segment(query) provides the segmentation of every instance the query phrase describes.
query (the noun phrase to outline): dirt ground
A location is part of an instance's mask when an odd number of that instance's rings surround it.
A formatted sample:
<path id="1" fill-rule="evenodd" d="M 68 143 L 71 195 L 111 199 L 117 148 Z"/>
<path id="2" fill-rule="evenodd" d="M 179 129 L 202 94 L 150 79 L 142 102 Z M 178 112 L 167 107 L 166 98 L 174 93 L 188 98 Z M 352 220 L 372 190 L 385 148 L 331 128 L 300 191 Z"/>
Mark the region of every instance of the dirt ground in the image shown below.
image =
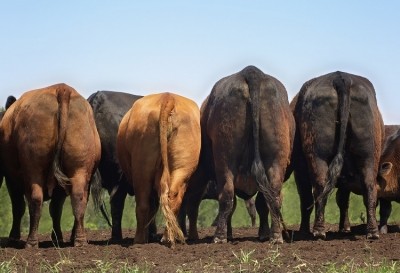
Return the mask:
<path id="1" fill-rule="evenodd" d="M 108 272 L 171 272 L 307 272 L 326 272 L 325 267 L 334 264 L 339 265 L 347 263 L 359 264 L 374 263 L 378 264 L 383 261 L 394 262 L 400 261 L 400 234 L 397 226 L 390 226 L 388 234 L 384 235 L 378 240 L 370 241 L 365 238 L 365 225 L 353 227 L 351 234 L 343 234 L 336 232 L 337 226 L 329 226 L 333 230 L 327 233 L 327 241 L 315 240 L 301 236 L 297 231 L 290 231 L 291 237 L 290 241 L 278 246 L 265 242 L 257 241 L 257 228 L 234 228 L 234 240 L 224 244 L 217 244 L 211 243 L 214 228 L 200 229 L 200 240 L 195 242 L 188 242 L 184 245 L 177 245 L 174 250 L 158 243 L 152 243 L 144 245 L 133 245 L 134 230 L 124 230 L 125 239 L 119 244 L 110 244 L 108 240 L 111 230 L 88 231 L 89 244 L 85 247 L 75 248 L 68 243 L 55 247 L 51 241 L 49 234 L 39 236 L 39 249 L 22 249 L 23 243 L 11 246 L 7 244 L 6 238 L 1 238 L 0 265 L 5 266 L 3 262 L 12 261 L 14 272 L 26 271 L 31 272 Z M 64 237 L 68 239 L 69 234 L 65 232 Z"/>

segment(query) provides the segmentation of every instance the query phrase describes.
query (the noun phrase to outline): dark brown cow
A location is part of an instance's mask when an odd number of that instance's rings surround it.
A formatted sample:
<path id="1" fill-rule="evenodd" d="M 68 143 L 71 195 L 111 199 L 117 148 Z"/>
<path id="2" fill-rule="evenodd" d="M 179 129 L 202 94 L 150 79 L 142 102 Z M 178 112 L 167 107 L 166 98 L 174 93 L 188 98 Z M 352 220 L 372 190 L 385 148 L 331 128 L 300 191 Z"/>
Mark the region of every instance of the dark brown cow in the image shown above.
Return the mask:
<path id="1" fill-rule="evenodd" d="M 208 97 L 203 104 L 201 110 L 202 149 L 199 167 L 193 178 L 203 181 L 216 180 L 219 200 L 219 214 L 217 226 L 214 236 L 214 242 L 224 242 L 232 236 L 232 231 L 226 227 L 232 215 L 235 197 L 235 192 L 241 197 L 251 197 L 259 191 L 256 200 L 256 207 L 260 217 L 259 239 L 264 240 L 268 238 L 273 242 L 282 243 L 281 225 L 282 217 L 280 212 L 281 204 L 281 190 L 291 153 L 295 129 L 294 119 L 290 110 L 286 91 L 284 87 L 277 79 L 265 74 L 254 66 L 250 66 L 237 73 L 222 79 L 216 83 Z M 194 209 L 188 211 L 190 222 L 189 238 L 196 239 L 198 236 L 195 221 L 198 212 Z M 268 211 L 271 212 L 272 222 L 270 231 L 268 224 Z M 200 201 L 190 199 L 194 207 L 198 206 Z"/>
<path id="2" fill-rule="evenodd" d="M 121 167 L 127 178 L 132 183 L 135 194 L 137 227 L 135 237 L 135 243 L 148 243 L 148 225 L 155 215 L 159 200 L 166 222 L 166 229 L 163 240 L 175 245 L 175 241 L 184 241 L 183 234 L 177 223 L 176 216 L 179 211 L 188 180 L 197 167 L 199 158 L 201 141 L 200 136 L 200 115 L 198 107 L 192 100 L 170 93 L 161 93 L 163 94 L 148 95 L 136 101 L 121 121 L 117 137 L 117 152 Z"/>
<path id="3" fill-rule="evenodd" d="M 7 99 L 5 106 L 6 111 L 16 100 L 17 99 L 13 96 L 9 96 Z M 0 164 L 0 188 L 1 188 L 4 178 L 4 174 L 2 168 L 2 164 Z M 4 109 L 4 111 L 0 111 L 0 123 L 4 115 L 5 111 Z"/>
<path id="4" fill-rule="evenodd" d="M 377 178 L 378 183 L 377 186 L 377 194 L 380 206 L 379 208 L 380 220 L 380 233 L 384 234 L 387 233 L 387 222 L 392 210 L 391 202 L 394 201 L 400 202 L 400 189 L 399 185 L 400 177 L 400 125 L 385 125 L 385 139 L 383 143 L 383 148 L 380 160 L 380 167 Z M 360 178 L 352 176 L 348 181 L 342 181 L 342 187 L 338 188 L 336 199 L 337 199 L 337 203 L 340 209 L 340 215 L 339 230 L 343 232 L 350 232 L 350 223 L 348 215 L 349 200 L 351 187 L 347 187 L 346 183 L 351 183 Z"/>
<path id="5" fill-rule="evenodd" d="M 367 212 L 367 238 L 378 238 L 379 236 L 375 213 L 377 196 L 376 179 L 384 134 L 383 123 L 376 101 L 375 91 L 372 84 L 366 78 L 342 72 L 334 72 L 311 80 L 305 83 L 291 104 L 296 120 L 296 132 L 292 163 L 301 202 L 302 220 L 300 230 L 304 232 L 310 232 L 310 220 L 311 208 L 315 202 L 316 209 L 313 235 L 317 238 L 325 238 L 324 213 L 327 197 L 336 185 L 337 180 L 344 181 L 351 191 L 363 194 Z M 358 183 L 348 183 L 352 177 L 358 177 Z M 340 191 L 341 186 L 339 181 L 338 186 Z"/>
<path id="6" fill-rule="evenodd" d="M 385 132 L 387 135 L 385 145 L 380 160 L 380 166 L 378 178 L 378 196 L 380 204 L 380 232 L 384 234 L 387 233 L 387 222 L 392 210 L 391 201 L 400 202 L 400 187 L 399 183 L 400 179 L 400 125 L 393 125 L 391 126 L 385 126 Z"/>
<path id="7" fill-rule="evenodd" d="M 86 236 L 84 228 L 84 213 L 86 208 L 90 183 L 100 157 L 100 142 L 94 121 L 91 108 L 87 101 L 72 88 L 64 84 L 59 84 L 44 88 L 26 92 L 6 111 L 0 125 L 0 137 L 1 159 L 4 165 L 4 172 L 9 193 L 12 201 L 13 223 L 9 238 L 13 240 L 19 240 L 21 219 L 25 210 L 24 195 L 28 201 L 30 218 L 30 227 L 26 247 L 38 247 L 37 232 L 43 201 L 51 198 L 50 209 L 54 231 L 53 238 L 62 241 L 60 222 L 62 208 L 66 195 L 70 194 L 75 219 L 72 238 L 75 246 L 86 244 Z"/>

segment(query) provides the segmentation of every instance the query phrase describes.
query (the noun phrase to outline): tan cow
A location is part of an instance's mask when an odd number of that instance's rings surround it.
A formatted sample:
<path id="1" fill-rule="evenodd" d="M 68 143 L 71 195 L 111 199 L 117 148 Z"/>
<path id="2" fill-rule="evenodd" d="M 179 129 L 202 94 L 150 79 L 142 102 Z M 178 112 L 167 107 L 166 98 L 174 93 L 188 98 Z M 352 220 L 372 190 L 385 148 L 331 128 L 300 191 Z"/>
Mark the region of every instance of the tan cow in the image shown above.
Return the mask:
<path id="1" fill-rule="evenodd" d="M 117 153 L 122 169 L 133 186 L 136 198 L 136 210 L 137 228 L 135 236 L 135 243 L 148 243 L 148 226 L 155 215 L 160 201 L 166 223 L 166 229 L 163 240 L 168 242 L 173 246 L 176 241 L 184 242 L 184 237 L 177 223 L 176 217 L 181 205 L 182 199 L 185 192 L 188 180 L 197 167 L 200 151 L 201 142 L 200 137 L 200 115 L 198 107 L 195 102 L 181 96 L 169 93 L 163 93 L 146 96 L 136 101 L 121 121 L 117 138 Z"/>
<path id="2" fill-rule="evenodd" d="M 91 107 L 85 99 L 72 88 L 64 84 L 59 84 L 44 88 L 26 92 L 15 102 L 6 111 L 0 125 L 0 132 L 1 158 L 8 188 L 12 202 L 13 218 L 13 225 L 9 236 L 11 240 L 19 240 L 21 219 L 25 210 L 24 195 L 28 201 L 30 218 L 30 227 L 26 247 L 38 247 L 37 232 L 43 201 L 51 198 L 50 209 L 54 229 L 53 238 L 62 241 L 60 222 L 62 208 L 66 195 L 70 194 L 75 219 L 73 232 L 71 237 L 76 247 L 87 243 L 84 227 L 84 215 L 88 199 L 89 183 L 96 169 L 100 156 L 100 142 L 94 121 Z"/>

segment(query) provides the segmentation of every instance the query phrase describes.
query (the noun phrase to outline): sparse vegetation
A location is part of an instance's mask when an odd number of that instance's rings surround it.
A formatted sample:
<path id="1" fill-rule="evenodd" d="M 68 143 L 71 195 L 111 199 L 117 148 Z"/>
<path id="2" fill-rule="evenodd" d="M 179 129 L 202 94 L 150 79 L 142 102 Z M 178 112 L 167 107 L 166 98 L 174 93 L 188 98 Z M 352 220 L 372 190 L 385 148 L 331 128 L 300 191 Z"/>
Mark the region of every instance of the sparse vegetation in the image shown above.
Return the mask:
<path id="1" fill-rule="evenodd" d="M 400 272 L 400 264 L 396 261 L 388 261 L 386 260 L 378 261 L 369 256 L 365 261 L 357 263 L 351 257 L 342 261 L 320 264 L 313 264 L 301 258 L 297 253 L 293 253 L 293 258 L 298 262 L 293 266 L 285 265 L 279 247 L 272 245 L 264 259 L 260 259 L 254 258 L 259 255 L 256 249 L 240 249 L 239 253 L 233 252 L 233 256 L 232 260 L 226 262 L 230 265 L 228 270 L 211 259 L 200 263 L 201 267 L 193 269 L 188 264 L 176 265 L 176 270 L 171 272 L 183 273 L 196 272 L 287 272 L 296 273 L 294 272 L 324 273 L 395 273 Z M 49 272 L 53 273 L 64 272 L 68 272 L 101 273 L 105 272 L 140 273 L 154 272 L 155 266 L 154 264 L 147 262 L 140 264 L 134 264 L 127 262 L 103 260 L 92 260 L 91 265 L 89 269 L 79 269 L 79 261 L 75 261 L 71 259 L 61 250 L 56 250 L 60 252 L 60 259 L 56 263 L 52 263 L 44 259 L 41 262 L 37 272 Z M 29 264 L 25 264 L 23 260 L 13 256 L 10 260 L 0 262 L 0 273 L 17 272 L 30 272 L 35 271 Z"/>

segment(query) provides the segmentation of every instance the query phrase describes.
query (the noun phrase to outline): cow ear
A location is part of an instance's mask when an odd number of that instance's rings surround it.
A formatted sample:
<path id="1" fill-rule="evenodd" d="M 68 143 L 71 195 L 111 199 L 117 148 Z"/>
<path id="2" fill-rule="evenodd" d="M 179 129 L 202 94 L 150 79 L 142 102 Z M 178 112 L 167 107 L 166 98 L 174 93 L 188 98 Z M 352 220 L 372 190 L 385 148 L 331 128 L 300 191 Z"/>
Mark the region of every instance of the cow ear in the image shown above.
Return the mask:
<path id="1" fill-rule="evenodd" d="M 391 162 L 385 162 L 381 164 L 379 173 L 381 174 L 379 175 L 385 176 L 389 174 L 392 169 L 393 165 Z"/>

